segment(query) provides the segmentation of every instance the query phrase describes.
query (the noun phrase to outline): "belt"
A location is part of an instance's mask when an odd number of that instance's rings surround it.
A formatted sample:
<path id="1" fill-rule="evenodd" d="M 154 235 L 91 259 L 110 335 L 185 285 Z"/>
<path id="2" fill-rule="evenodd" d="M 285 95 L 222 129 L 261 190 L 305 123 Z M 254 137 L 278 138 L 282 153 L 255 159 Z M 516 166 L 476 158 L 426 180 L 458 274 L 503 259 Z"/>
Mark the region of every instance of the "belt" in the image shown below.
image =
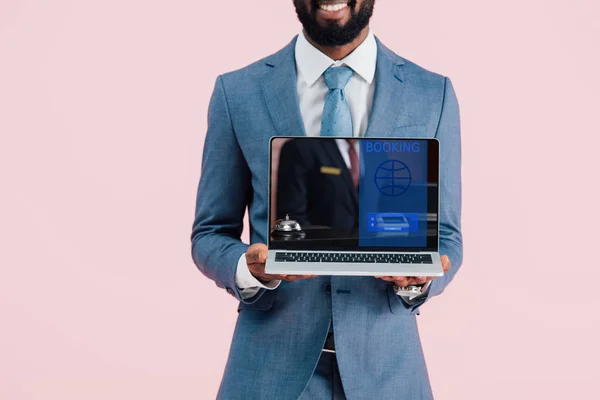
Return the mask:
<path id="1" fill-rule="evenodd" d="M 335 348 L 334 337 L 332 332 L 329 332 L 322 351 L 324 352 L 335 353 Z"/>

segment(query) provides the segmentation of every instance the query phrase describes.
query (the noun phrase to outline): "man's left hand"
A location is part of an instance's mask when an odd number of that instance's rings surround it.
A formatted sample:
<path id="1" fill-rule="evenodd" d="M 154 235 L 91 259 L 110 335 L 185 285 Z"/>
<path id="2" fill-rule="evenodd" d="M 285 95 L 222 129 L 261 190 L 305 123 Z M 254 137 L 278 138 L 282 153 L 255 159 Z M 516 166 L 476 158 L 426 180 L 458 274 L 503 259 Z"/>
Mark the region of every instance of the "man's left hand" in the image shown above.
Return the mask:
<path id="1" fill-rule="evenodd" d="M 405 287 L 411 285 L 421 285 L 426 283 L 434 279 L 436 277 L 417 277 L 395 276 L 374 276 L 385 281 L 396 283 L 395 284 L 399 287 Z M 451 266 L 451 263 L 447 255 L 441 255 L 441 261 L 444 273 L 450 270 Z"/>

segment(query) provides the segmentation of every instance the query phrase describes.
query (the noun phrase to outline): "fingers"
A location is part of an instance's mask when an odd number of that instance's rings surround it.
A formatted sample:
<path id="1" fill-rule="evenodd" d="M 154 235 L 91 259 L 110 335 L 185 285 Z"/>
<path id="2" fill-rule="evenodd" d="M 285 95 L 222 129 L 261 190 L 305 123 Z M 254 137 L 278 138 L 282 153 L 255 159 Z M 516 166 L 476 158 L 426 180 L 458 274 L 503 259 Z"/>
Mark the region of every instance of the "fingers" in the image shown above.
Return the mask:
<path id="1" fill-rule="evenodd" d="M 419 285 L 424 284 L 429 281 L 433 279 L 433 277 L 415 277 L 393 276 L 375 276 L 375 278 L 381 279 L 388 282 L 394 282 L 398 287 L 403 287 L 411 285 Z"/>
<path id="2" fill-rule="evenodd" d="M 291 282 L 297 281 L 299 280 L 310 279 L 315 277 L 318 275 L 287 275 L 285 279 L 284 280 Z"/>
<path id="3" fill-rule="evenodd" d="M 441 261 L 444 273 L 448 272 L 450 269 L 452 265 L 450 260 L 448 256 L 446 255 L 442 255 L 441 257 Z"/>
<path id="4" fill-rule="evenodd" d="M 428 279 L 428 277 L 417 277 L 413 278 L 414 282 L 413 284 L 421 285 L 426 283 Z"/>
<path id="5" fill-rule="evenodd" d="M 381 279 L 385 281 L 394 283 L 399 286 L 401 287 L 406 286 L 410 283 L 408 283 L 408 278 L 406 277 L 392 276 L 375 276 L 375 278 Z"/>
<path id="6" fill-rule="evenodd" d="M 250 246 L 247 250 L 245 255 L 247 264 L 250 271 L 254 276 L 261 280 L 266 282 L 275 280 L 292 282 L 305 279 L 313 278 L 317 275 L 299 275 L 277 274 L 266 274 L 264 271 L 266 262 L 268 255 L 268 249 L 266 245 L 257 243 Z"/>
<path id="7" fill-rule="evenodd" d="M 385 276 L 380 279 L 382 279 L 389 282 L 395 282 L 399 285 L 401 284 L 399 283 L 406 281 L 406 279 L 407 278 L 403 277 Z"/>
<path id="8" fill-rule="evenodd" d="M 310 279 L 315 277 L 318 275 L 296 275 L 276 274 L 278 275 L 265 274 L 265 280 L 277 280 L 284 281 L 293 282 L 306 279 Z"/>

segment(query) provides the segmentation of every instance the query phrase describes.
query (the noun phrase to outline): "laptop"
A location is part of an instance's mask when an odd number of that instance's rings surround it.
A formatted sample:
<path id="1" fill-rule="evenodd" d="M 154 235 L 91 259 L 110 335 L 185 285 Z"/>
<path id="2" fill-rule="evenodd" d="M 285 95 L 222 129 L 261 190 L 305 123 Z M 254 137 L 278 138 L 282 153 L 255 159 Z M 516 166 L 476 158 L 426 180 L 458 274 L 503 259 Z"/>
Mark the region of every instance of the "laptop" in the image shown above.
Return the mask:
<path id="1" fill-rule="evenodd" d="M 323 137 L 273 137 L 270 142 L 268 250 L 265 272 L 275 274 L 370 276 L 443 276 L 438 245 L 439 237 L 439 143 L 437 139 L 410 138 L 354 138 L 350 139 Z"/>

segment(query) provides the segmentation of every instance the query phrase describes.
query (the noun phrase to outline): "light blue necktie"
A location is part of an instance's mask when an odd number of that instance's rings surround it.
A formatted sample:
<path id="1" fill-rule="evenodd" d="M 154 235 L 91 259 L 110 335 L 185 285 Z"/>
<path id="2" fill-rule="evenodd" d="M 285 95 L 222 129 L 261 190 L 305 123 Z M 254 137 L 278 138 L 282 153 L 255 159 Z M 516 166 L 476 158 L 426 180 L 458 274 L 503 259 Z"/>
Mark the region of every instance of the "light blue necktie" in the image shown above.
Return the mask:
<path id="1" fill-rule="evenodd" d="M 352 120 L 350 110 L 345 97 L 344 89 L 354 72 L 351 68 L 344 66 L 342 67 L 329 67 L 324 73 L 324 79 L 326 84 L 329 89 L 325 103 L 322 117 L 321 132 L 321 136 L 328 136 L 351 137 L 353 136 Z"/>
<path id="2" fill-rule="evenodd" d="M 321 136 L 353 137 L 353 133 L 351 114 L 343 91 L 352 76 L 354 72 L 350 67 L 343 67 L 329 67 L 324 73 L 324 79 L 329 91 L 325 103 L 322 117 L 321 132 Z M 329 334 L 333 334 L 333 321 L 330 321 Z"/>

